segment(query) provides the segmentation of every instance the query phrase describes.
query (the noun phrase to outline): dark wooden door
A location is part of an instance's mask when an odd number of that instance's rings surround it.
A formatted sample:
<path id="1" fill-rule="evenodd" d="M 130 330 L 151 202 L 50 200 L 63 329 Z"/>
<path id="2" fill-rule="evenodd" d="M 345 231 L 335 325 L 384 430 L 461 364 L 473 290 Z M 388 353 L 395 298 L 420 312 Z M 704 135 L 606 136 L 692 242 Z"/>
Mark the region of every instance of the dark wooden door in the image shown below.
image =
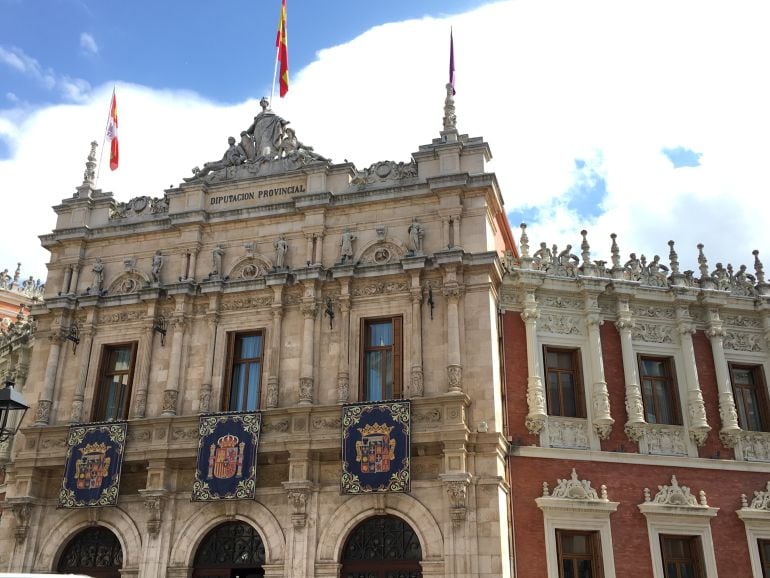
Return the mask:
<path id="1" fill-rule="evenodd" d="M 406 522 L 394 516 L 375 516 L 364 521 L 355 528 L 348 538 L 343 553 L 341 578 L 422 578 L 420 562 L 421 558 L 421 549 L 419 541 L 414 531 Z"/>

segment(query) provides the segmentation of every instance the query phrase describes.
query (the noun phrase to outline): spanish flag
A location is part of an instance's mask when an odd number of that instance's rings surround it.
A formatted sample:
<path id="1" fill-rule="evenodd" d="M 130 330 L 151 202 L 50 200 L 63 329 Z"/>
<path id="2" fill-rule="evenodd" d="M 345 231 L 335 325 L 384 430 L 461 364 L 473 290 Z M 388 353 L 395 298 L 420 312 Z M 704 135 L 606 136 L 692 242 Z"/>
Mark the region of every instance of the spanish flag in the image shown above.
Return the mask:
<path id="1" fill-rule="evenodd" d="M 281 12 L 279 22 L 276 40 L 277 58 L 280 63 L 279 80 L 280 91 L 279 91 L 280 97 L 284 97 L 288 90 L 289 85 L 288 66 L 287 37 L 286 21 L 287 17 L 286 8 L 286 0 L 282 0 Z"/>
<path id="2" fill-rule="evenodd" d="M 118 125 L 118 121 L 115 89 L 113 92 L 107 126 L 106 133 L 106 137 L 110 142 L 110 166 L 111 170 L 116 170 L 119 165 Z"/>

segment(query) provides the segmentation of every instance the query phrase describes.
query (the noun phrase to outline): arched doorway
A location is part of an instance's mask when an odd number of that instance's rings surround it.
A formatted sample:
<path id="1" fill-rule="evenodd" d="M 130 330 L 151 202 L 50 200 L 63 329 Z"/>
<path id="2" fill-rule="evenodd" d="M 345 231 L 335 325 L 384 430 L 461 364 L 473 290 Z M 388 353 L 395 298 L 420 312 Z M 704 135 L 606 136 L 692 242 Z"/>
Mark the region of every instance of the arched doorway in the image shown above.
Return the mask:
<path id="1" fill-rule="evenodd" d="M 71 539 L 62 552 L 57 565 L 57 572 L 61 573 L 86 575 L 95 578 L 120 578 L 120 569 L 123 564 L 123 553 L 119 541 L 113 532 L 103 527 L 98 526 L 88 528 L 80 532 Z"/>
<path id="2" fill-rule="evenodd" d="M 264 576 L 263 566 L 265 559 L 265 553 L 263 541 L 257 531 L 246 523 L 240 522 L 226 522 L 216 527 L 205 536 L 198 549 L 195 557 L 193 578 L 255 578 Z"/>
<path id="3" fill-rule="evenodd" d="M 393 516 L 376 516 L 364 520 L 352 531 L 345 544 L 342 555 L 342 578 L 422 578 L 420 562 L 422 556 L 420 542 L 413 529 L 400 518 Z"/>

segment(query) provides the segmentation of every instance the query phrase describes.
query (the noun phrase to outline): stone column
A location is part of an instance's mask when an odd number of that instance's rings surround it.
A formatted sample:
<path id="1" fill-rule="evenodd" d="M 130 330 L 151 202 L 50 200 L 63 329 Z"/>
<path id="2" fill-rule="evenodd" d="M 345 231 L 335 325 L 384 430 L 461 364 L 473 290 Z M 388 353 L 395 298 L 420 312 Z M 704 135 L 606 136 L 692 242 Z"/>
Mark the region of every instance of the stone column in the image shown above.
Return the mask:
<path id="1" fill-rule="evenodd" d="M 448 217 L 443 217 L 441 227 L 442 225 L 442 249 L 446 248 L 450 248 L 450 235 L 449 231 L 450 223 Z"/>
<path id="2" fill-rule="evenodd" d="M 422 315 L 421 311 L 422 297 L 422 288 L 420 284 L 419 274 L 412 277 L 412 286 L 410 290 L 410 294 L 412 307 L 412 351 L 411 353 L 412 359 L 409 397 L 422 397 L 424 393 L 424 381 L 422 355 Z"/>
<path id="3" fill-rule="evenodd" d="M 282 288 L 279 286 L 274 286 L 274 299 L 272 307 L 272 323 L 269 362 L 268 388 L 267 395 L 267 408 L 273 408 L 278 407 L 279 403 L 280 373 L 281 341 L 283 309 L 282 300 Z"/>
<path id="4" fill-rule="evenodd" d="M 459 315 L 459 301 L 461 292 L 460 287 L 455 284 L 454 286 L 445 286 L 444 291 L 444 295 L 447 299 L 447 355 L 448 391 L 451 393 L 462 393 L 463 389 L 462 378 L 462 370 L 460 350 Z"/>
<path id="5" fill-rule="evenodd" d="M 705 443 L 707 435 L 710 430 L 706 420 L 705 405 L 698 379 L 697 366 L 692 339 L 692 335 L 695 331 L 695 327 L 691 320 L 686 306 L 679 306 L 676 311 L 686 378 L 687 394 L 687 409 L 689 416 L 690 435 L 697 445 L 701 446 Z"/>
<path id="6" fill-rule="evenodd" d="M 80 266 L 79 262 L 72 265 L 72 272 L 71 281 L 69 285 L 69 294 L 77 294 L 77 290 L 79 278 Z"/>
<path id="7" fill-rule="evenodd" d="M 631 314 L 628 300 L 618 300 L 618 311 L 616 325 L 620 335 L 621 346 L 625 383 L 625 389 L 627 421 L 625 425 L 625 433 L 631 440 L 638 442 L 643 434 L 645 423 L 643 402 L 637 363 L 634 353 L 632 337 L 632 331 L 635 325 Z"/>
<path id="8" fill-rule="evenodd" d="M 70 286 L 72 278 L 72 272 L 73 274 L 72 265 L 65 267 L 64 272 L 64 277 L 62 285 L 61 294 L 65 295 L 70 293 Z"/>
<path id="9" fill-rule="evenodd" d="M 317 309 L 314 297 L 307 297 L 302 300 L 301 311 L 304 319 L 303 328 L 301 363 L 299 386 L 299 405 L 311 405 L 313 402 L 313 393 L 314 381 L 313 376 L 314 342 L 315 320 Z"/>
<path id="10" fill-rule="evenodd" d="M 209 313 L 206 318 L 208 329 L 208 344 L 204 368 L 203 380 L 199 396 L 199 413 L 207 413 L 212 410 L 211 403 L 211 398 L 213 375 L 213 369 L 216 346 L 217 329 L 219 318 L 218 313 Z"/>
<path id="11" fill-rule="evenodd" d="M 35 414 L 33 425 L 38 426 L 50 425 L 51 412 L 54 389 L 61 350 L 62 340 L 57 326 L 49 337 L 50 347 L 45 373 L 43 390 L 41 394 Z"/>
<path id="12" fill-rule="evenodd" d="M 314 264 L 314 235 L 311 233 L 306 233 L 306 260 L 307 264 Z"/>
<path id="13" fill-rule="evenodd" d="M 709 309 L 708 314 L 708 327 L 706 333 L 709 337 L 714 361 L 719 397 L 719 411 L 721 422 L 720 438 L 725 447 L 734 447 L 740 439 L 740 428 L 738 422 L 738 417 L 732 387 L 729 369 L 725 357 L 723 345 L 724 332 L 718 309 Z"/>
<path id="14" fill-rule="evenodd" d="M 23 392 L 25 388 L 26 382 L 28 376 L 31 348 L 28 346 L 23 346 L 19 351 L 19 353 L 16 370 L 16 387 L 18 391 Z"/>
<path id="15" fill-rule="evenodd" d="M 461 247 L 460 226 L 460 215 L 453 216 L 451 221 L 453 234 L 452 239 L 451 248 Z"/>
<path id="16" fill-rule="evenodd" d="M 349 346 L 350 324 L 350 309 L 351 307 L 349 294 L 345 291 L 339 298 L 339 303 L 341 315 L 340 327 L 339 351 L 337 385 L 337 395 L 338 403 L 347 403 L 349 400 L 350 389 L 349 378 Z"/>
<path id="17" fill-rule="evenodd" d="M 527 400 L 528 406 L 528 414 L 526 418 L 526 427 L 531 434 L 539 434 L 545 425 L 547 416 L 545 398 L 545 392 L 541 376 L 540 354 L 537 336 L 537 320 L 540 316 L 534 291 L 527 291 L 525 298 L 524 309 L 521 314 L 525 324 L 525 329 L 527 348 L 528 376 Z"/>
<path id="18" fill-rule="evenodd" d="M 315 263 L 318 265 L 322 265 L 323 261 L 323 238 L 325 237 L 320 233 L 315 236 Z"/>
<path id="19" fill-rule="evenodd" d="M 601 318 L 598 312 L 592 312 L 587 315 L 586 320 L 588 331 L 588 351 L 590 359 L 591 371 L 593 382 L 591 395 L 592 409 L 592 423 L 600 439 L 608 439 L 615 420 L 611 417 L 608 390 L 604 372 L 600 332 Z"/>
<path id="20" fill-rule="evenodd" d="M 83 421 L 83 416 L 84 394 L 86 386 L 92 353 L 94 327 L 91 325 L 84 328 L 81 334 L 80 354 L 78 360 L 78 364 L 80 368 L 79 377 L 73 397 L 70 418 L 70 423 L 77 423 Z"/>
<path id="21" fill-rule="evenodd" d="M 173 416 L 177 415 L 177 409 L 179 389 L 179 384 L 182 360 L 182 348 L 185 332 L 186 320 L 180 316 L 172 320 L 173 330 L 172 347 L 169 362 L 169 368 L 166 388 L 164 392 L 161 416 Z"/>
<path id="22" fill-rule="evenodd" d="M 190 254 L 187 250 L 183 250 L 181 254 L 180 266 L 179 275 L 179 280 L 182 281 L 186 280 L 188 275 L 189 267 Z"/>
<path id="23" fill-rule="evenodd" d="M 189 264 L 187 274 L 187 280 L 193 280 L 194 282 L 196 271 L 197 259 L 198 249 L 196 248 L 189 253 Z"/>
<path id="24" fill-rule="evenodd" d="M 154 331 L 152 325 L 144 328 L 142 341 L 139 353 L 139 361 L 137 369 L 138 381 L 136 393 L 133 406 L 132 417 L 140 419 L 146 417 L 147 394 L 148 390 L 151 368 L 151 364 L 154 336 Z"/>

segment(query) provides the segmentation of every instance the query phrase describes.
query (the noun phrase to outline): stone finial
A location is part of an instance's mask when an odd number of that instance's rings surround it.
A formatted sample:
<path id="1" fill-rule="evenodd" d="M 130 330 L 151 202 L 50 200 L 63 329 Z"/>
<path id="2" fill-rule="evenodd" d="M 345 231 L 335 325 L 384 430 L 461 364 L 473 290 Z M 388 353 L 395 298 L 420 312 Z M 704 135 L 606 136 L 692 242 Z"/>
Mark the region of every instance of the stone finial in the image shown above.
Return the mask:
<path id="1" fill-rule="evenodd" d="M 758 283 L 765 283 L 765 275 L 763 269 L 763 265 L 758 256 L 760 252 L 756 249 L 751 252 L 754 256 L 754 267 L 756 275 L 756 279 Z"/>
<path id="2" fill-rule="evenodd" d="M 707 259 L 703 250 L 705 246 L 701 243 L 697 244 L 697 248 L 699 252 L 698 257 L 699 269 L 702 279 L 710 277 Z"/>
<path id="3" fill-rule="evenodd" d="M 670 250 L 669 254 L 670 266 L 672 275 L 679 275 L 679 267 L 678 256 L 674 248 L 674 244 L 675 244 L 673 240 L 669 240 L 668 243 Z"/>
<path id="4" fill-rule="evenodd" d="M 746 494 L 741 494 L 741 498 L 740 496 L 741 502 L 741 507 L 744 508 L 748 508 L 748 500 Z"/>
<path id="5" fill-rule="evenodd" d="M 549 497 L 550 494 L 548 482 L 546 481 L 545 480 L 542 484 L 542 496 L 545 497 Z"/>
<path id="6" fill-rule="evenodd" d="M 650 488 L 645 487 L 643 491 L 644 501 L 647 502 L 651 502 L 652 498 L 651 497 L 651 493 L 649 489 Z"/>
<path id="7" fill-rule="evenodd" d="M 521 258 L 529 257 L 529 240 L 526 231 L 527 226 L 526 223 L 521 223 L 520 228 L 522 232 L 520 239 Z"/>
<path id="8" fill-rule="evenodd" d="M 443 129 L 441 134 L 445 142 L 457 142 L 458 135 L 458 131 L 456 127 L 456 112 L 454 102 L 454 90 L 451 83 L 446 83 L 446 96 L 444 106 Z"/>
<path id="9" fill-rule="evenodd" d="M 583 262 L 582 265 L 584 272 L 587 268 L 592 267 L 590 257 L 590 246 L 587 240 L 587 232 L 585 229 L 580 231 L 582 237 L 581 248 L 581 257 Z"/>
<path id="10" fill-rule="evenodd" d="M 90 143 L 91 148 L 85 164 L 86 166 L 82 184 L 78 187 L 74 197 L 78 198 L 82 196 L 89 197 L 96 183 L 96 176 L 95 169 L 97 165 L 96 160 L 96 149 L 98 144 L 95 140 Z"/>

